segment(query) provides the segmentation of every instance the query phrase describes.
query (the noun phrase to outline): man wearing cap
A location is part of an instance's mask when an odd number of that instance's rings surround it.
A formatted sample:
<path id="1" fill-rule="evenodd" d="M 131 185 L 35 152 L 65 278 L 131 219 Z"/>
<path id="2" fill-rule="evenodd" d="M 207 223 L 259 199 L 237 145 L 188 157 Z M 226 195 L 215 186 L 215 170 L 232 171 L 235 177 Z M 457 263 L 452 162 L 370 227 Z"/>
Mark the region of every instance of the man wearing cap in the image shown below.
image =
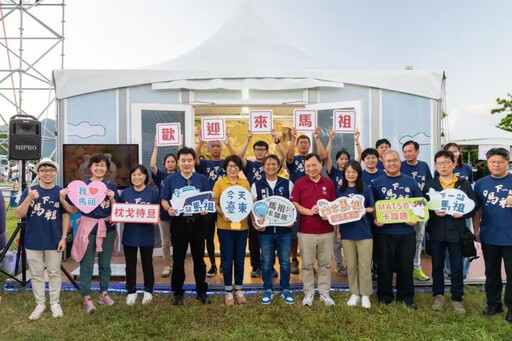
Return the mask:
<path id="1" fill-rule="evenodd" d="M 66 239 L 70 223 L 70 218 L 67 211 L 73 211 L 73 207 L 66 200 L 66 191 L 54 183 L 58 170 L 58 164 L 48 158 L 43 158 L 35 167 L 39 180 L 38 185 L 25 189 L 20 198 L 19 204 L 15 210 L 15 216 L 20 219 L 26 216 L 25 247 L 28 265 L 32 279 L 32 289 L 37 305 L 29 317 L 30 320 L 37 320 L 46 309 L 44 269 L 47 269 L 49 279 L 50 307 L 53 317 L 62 317 L 63 313 L 59 301 L 61 285 L 61 277 L 60 270 L 62 255 L 66 248 Z"/>

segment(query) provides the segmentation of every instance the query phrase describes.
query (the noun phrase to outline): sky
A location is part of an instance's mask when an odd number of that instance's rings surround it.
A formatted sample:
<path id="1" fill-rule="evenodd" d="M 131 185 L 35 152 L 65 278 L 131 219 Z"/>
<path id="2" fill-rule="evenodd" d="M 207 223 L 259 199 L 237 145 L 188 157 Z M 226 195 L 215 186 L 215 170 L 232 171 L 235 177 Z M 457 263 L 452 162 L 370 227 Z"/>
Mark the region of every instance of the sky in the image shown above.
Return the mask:
<path id="1" fill-rule="evenodd" d="M 512 90 L 512 3 L 508 0 L 485 1 L 469 0 L 386 0 L 250 0 L 254 9 L 276 32 L 297 48 L 311 55 L 335 62 L 345 69 L 404 69 L 407 65 L 417 69 L 446 71 L 447 80 L 446 112 L 468 112 L 488 115 L 490 108 L 495 107 L 496 97 L 502 97 Z M 198 46 L 217 30 L 233 13 L 241 0 L 86 0 L 68 0 L 65 9 L 65 52 L 64 67 L 71 69 L 135 68 L 159 63 L 176 57 Z M 61 17 L 55 16 L 58 25 Z M 0 65 L 4 56 L 0 54 Z"/>

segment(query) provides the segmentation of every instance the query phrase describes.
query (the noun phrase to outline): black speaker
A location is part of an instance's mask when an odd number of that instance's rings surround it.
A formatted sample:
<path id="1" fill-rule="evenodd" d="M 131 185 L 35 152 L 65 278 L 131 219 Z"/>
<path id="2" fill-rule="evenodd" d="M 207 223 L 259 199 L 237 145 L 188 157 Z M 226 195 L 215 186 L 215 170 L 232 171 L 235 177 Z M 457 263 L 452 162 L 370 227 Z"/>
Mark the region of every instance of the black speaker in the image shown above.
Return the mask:
<path id="1" fill-rule="evenodd" d="M 9 122 L 9 159 L 14 160 L 39 160 L 41 157 L 41 123 L 35 117 L 26 115 L 16 115 L 11 118 Z"/>

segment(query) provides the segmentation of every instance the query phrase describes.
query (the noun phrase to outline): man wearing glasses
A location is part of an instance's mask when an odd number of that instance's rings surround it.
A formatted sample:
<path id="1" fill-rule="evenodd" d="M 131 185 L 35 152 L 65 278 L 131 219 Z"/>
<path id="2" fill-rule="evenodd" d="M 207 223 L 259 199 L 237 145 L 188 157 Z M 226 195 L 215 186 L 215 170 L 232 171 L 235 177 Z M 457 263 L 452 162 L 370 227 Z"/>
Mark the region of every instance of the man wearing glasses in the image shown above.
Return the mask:
<path id="1" fill-rule="evenodd" d="M 378 262 L 378 276 L 377 295 L 380 302 L 384 304 L 389 304 L 395 299 L 392 286 L 393 272 L 397 273 L 396 282 L 397 292 L 396 301 L 404 303 L 414 310 L 418 307 L 413 303 L 414 299 L 413 268 L 416 240 L 413 222 L 388 224 L 384 225 L 375 219 L 376 226 L 374 240 L 376 255 Z M 401 174 L 401 161 L 398 152 L 389 149 L 383 155 L 383 162 L 386 174 L 374 180 L 370 185 L 376 202 L 380 200 L 387 200 L 419 197 L 423 196 L 416 181 L 409 176 Z"/>
<path id="2" fill-rule="evenodd" d="M 206 266 L 204 260 L 205 219 L 206 211 L 202 211 L 198 214 L 183 213 L 178 216 L 175 209 L 171 206 L 169 201 L 173 196 L 177 196 L 189 190 L 210 191 L 211 187 L 207 179 L 204 175 L 193 172 L 196 159 L 196 153 L 192 148 L 184 147 L 179 150 L 177 155 L 178 159 L 179 172 L 166 178 L 161 190 L 161 204 L 163 209 L 172 217 L 173 217 L 171 239 L 173 247 L 173 267 L 171 279 L 171 289 L 174 293 L 175 299 L 173 304 L 179 306 L 183 305 L 183 297 L 184 293 L 183 286 L 185 279 L 185 271 L 184 266 L 189 243 L 194 264 L 194 275 L 196 284 L 197 298 L 202 304 L 210 304 L 211 302 L 206 293 L 207 289 L 207 283 L 205 282 L 206 272 Z"/>
<path id="3" fill-rule="evenodd" d="M 59 301 L 61 285 L 61 275 L 60 270 L 62 255 L 66 248 L 66 240 L 70 223 L 69 211 L 73 210 L 72 206 L 66 200 L 66 190 L 56 185 L 54 181 L 57 175 L 58 164 L 48 158 L 43 158 L 35 167 L 39 180 L 38 185 L 25 189 L 20 198 L 19 203 L 15 210 L 15 216 L 20 219 L 26 216 L 26 225 L 25 246 L 28 265 L 32 278 L 32 290 L 37 303 L 36 307 L 29 317 L 30 320 L 37 320 L 46 309 L 45 286 L 44 270 L 47 269 L 49 280 L 50 306 L 53 317 L 62 317 L 63 313 Z"/>
<path id="4" fill-rule="evenodd" d="M 485 289 L 487 300 L 487 306 L 482 313 L 487 316 L 502 313 L 503 309 L 501 297 L 502 293 L 502 286 L 501 265 L 503 259 L 507 279 L 506 283 L 504 300 L 507 307 L 506 321 L 512 324 L 512 266 L 512 176 L 508 172 L 508 166 L 510 158 L 510 152 L 503 148 L 491 148 L 486 155 L 489 169 L 491 174 L 477 181 L 474 190 L 477 200 L 478 209 L 473 217 L 473 225 L 477 241 L 481 242 L 485 265 L 485 272 L 486 278 Z"/>

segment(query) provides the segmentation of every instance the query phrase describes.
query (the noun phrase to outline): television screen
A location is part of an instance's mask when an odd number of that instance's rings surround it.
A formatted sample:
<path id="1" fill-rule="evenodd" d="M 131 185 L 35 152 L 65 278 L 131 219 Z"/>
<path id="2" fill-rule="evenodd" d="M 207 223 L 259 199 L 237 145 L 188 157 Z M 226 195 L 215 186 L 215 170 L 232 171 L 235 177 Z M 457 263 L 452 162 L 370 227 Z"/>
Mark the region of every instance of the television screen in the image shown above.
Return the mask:
<path id="1" fill-rule="evenodd" d="M 73 144 L 63 144 L 63 184 L 65 188 L 72 180 L 85 180 L 91 177 L 89 169 L 89 160 L 91 156 L 97 153 L 104 153 L 110 160 L 110 168 L 107 174 L 106 179 L 116 184 L 118 188 L 122 189 L 130 186 L 129 172 L 132 167 L 138 164 L 138 156 L 139 148 L 137 144 L 102 144 L 95 145 Z"/>

